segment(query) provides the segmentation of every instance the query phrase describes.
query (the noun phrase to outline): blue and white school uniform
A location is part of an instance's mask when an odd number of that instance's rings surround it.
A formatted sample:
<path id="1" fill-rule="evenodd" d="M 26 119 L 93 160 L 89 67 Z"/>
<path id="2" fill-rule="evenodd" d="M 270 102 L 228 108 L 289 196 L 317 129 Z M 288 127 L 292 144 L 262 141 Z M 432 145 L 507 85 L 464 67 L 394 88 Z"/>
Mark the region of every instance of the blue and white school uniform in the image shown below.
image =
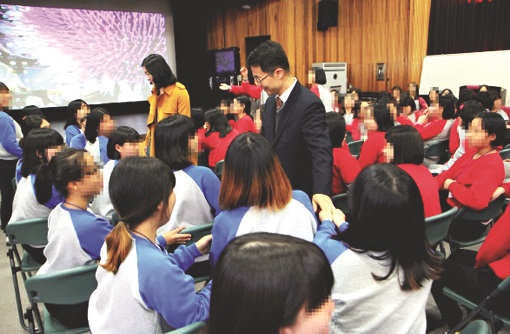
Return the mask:
<path id="1" fill-rule="evenodd" d="M 6 112 L 0 111 L 0 160 L 16 160 L 22 157 L 23 153 L 22 149 L 19 145 L 19 140 L 24 137 L 21 128 L 18 123 L 13 120 Z"/>
<path id="2" fill-rule="evenodd" d="M 112 228 L 108 221 L 95 215 L 91 212 L 84 210 L 67 208 L 63 204 L 59 204 L 51 212 L 48 219 L 48 243 L 44 250 L 44 254 L 47 260 L 39 270 L 37 274 L 41 274 L 74 268 L 99 260 L 101 248 L 105 241 L 106 236 L 111 232 Z"/>
<path id="3" fill-rule="evenodd" d="M 267 208 L 249 207 L 240 207 L 233 210 L 224 211 L 214 220 L 214 224 L 212 232 L 213 239 L 210 253 L 213 263 L 216 264 L 222 251 L 230 241 L 239 236 L 251 233 L 262 232 L 274 233 L 288 235 L 300 238 L 308 241 L 312 241 L 317 230 L 317 223 L 310 200 L 304 192 L 296 190 L 292 192 L 292 199 L 283 209 L 276 211 Z"/>
<path id="4" fill-rule="evenodd" d="M 103 170 L 103 188 L 101 193 L 95 197 L 93 202 L 91 206 L 92 211 L 98 215 L 107 219 L 110 221 L 114 212 L 114 208 L 109 195 L 109 181 L 114 168 L 116 167 L 120 160 L 110 160 L 104 165 Z"/>
<path id="5" fill-rule="evenodd" d="M 78 126 L 74 125 L 69 125 L 65 130 L 65 140 L 67 145 L 70 146 L 71 146 L 71 142 L 74 137 L 79 135 L 83 133 L 82 132 L 80 128 Z"/>
<path id="6" fill-rule="evenodd" d="M 220 182 L 217 176 L 207 167 L 197 166 L 192 165 L 175 172 L 176 184 L 173 190 L 176 196 L 176 202 L 169 221 L 158 229 L 158 235 L 181 226 L 189 227 L 211 223 L 214 219 L 221 211 L 219 204 L 219 198 Z"/>
<path id="7" fill-rule="evenodd" d="M 331 325 L 331 333 L 424 333 L 426 329 L 425 307 L 430 292 L 432 281 L 426 280 L 422 282 L 423 287 L 414 291 L 403 291 L 400 287 L 403 280 L 403 271 L 401 267 L 397 267 L 389 278 L 379 281 L 375 280 L 373 274 L 382 277 L 387 275 L 391 265 L 391 258 L 383 260 L 375 260 L 367 254 L 353 251 L 343 242 L 332 239 L 337 233 L 335 224 L 330 221 L 323 221 L 319 227 L 314 241 L 324 252 L 331 266 L 335 280 L 332 292 L 332 298 L 335 304 Z M 340 233 L 345 229 L 347 224 L 340 225 Z M 381 256 L 382 252 L 373 252 L 372 255 Z"/>
<path id="8" fill-rule="evenodd" d="M 11 222 L 28 219 L 48 217 L 52 209 L 53 209 L 59 204 L 63 202 L 65 198 L 52 186 L 52 196 L 48 202 L 41 204 L 38 202 L 35 194 L 35 185 L 36 175 L 31 174 L 27 177 L 23 177 L 18 184 L 13 203 L 13 211 L 9 223 Z"/>
<path id="9" fill-rule="evenodd" d="M 88 151 L 92 155 L 94 159 L 97 163 L 101 163 L 102 165 L 106 164 L 109 160 L 107 153 L 107 148 L 108 138 L 102 136 L 98 136 L 94 144 L 88 141 L 83 133 L 81 133 L 74 137 L 71 141 L 70 147 L 78 149 L 84 149 Z"/>
<path id="10" fill-rule="evenodd" d="M 195 258 L 201 255 L 195 244 L 188 247 L 181 246 L 172 254 L 168 254 L 165 249 L 144 238 L 131 233 L 133 240 L 131 249 L 116 274 L 106 270 L 100 266 L 95 274 L 99 287 L 92 293 L 89 303 L 88 319 L 92 333 L 163 333 L 160 324 L 160 314 L 171 327 L 178 328 L 199 321 L 207 321 L 209 314 L 210 282 L 198 295 L 195 291 L 193 278 L 184 273 L 194 262 Z M 106 243 L 101 250 L 101 263 L 105 262 L 107 258 Z"/>

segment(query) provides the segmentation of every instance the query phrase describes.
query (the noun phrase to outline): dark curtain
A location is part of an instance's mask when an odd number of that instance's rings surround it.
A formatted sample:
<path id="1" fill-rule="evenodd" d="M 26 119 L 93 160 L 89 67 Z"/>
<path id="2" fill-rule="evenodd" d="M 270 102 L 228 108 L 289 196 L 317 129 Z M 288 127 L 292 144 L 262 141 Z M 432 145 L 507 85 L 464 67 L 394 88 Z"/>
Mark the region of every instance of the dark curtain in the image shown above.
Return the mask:
<path id="1" fill-rule="evenodd" d="M 490 51 L 510 49 L 510 0 L 432 0 L 429 26 L 428 55 L 475 52 Z"/>

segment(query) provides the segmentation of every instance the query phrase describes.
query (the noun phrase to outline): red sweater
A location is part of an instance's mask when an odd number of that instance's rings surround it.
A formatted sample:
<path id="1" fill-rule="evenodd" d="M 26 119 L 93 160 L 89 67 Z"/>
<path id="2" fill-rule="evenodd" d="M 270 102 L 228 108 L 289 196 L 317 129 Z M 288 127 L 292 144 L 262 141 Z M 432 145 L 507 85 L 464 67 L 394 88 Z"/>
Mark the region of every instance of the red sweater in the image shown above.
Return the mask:
<path id="1" fill-rule="evenodd" d="M 385 136 L 385 132 L 376 131 L 372 131 L 368 133 L 368 138 L 363 144 L 361 148 L 360 154 L 358 158 L 358 162 L 361 170 L 368 166 L 372 164 L 385 162 L 383 151 L 383 149 L 386 143 Z"/>
<path id="2" fill-rule="evenodd" d="M 231 87 L 231 92 L 236 95 L 247 95 L 251 97 L 256 99 L 260 99 L 262 90 L 262 87 L 256 86 L 257 85 L 252 85 L 248 82 L 243 81 L 240 86 L 233 85 L 229 86 Z"/>
<path id="3" fill-rule="evenodd" d="M 254 121 L 252 120 L 250 116 L 246 115 L 241 118 L 238 119 L 233 128 L 238 131 L 239 134 L 246 132 L 256 132 L 255 129 Z"/>
<path id="4" fill-rule="evenodd" d="M 452 155 L 453 155 L 460 145 L 460 139 L 458 131 L 459 122 L 459 118 L 457 118 L 454 122 L 452 126 L 450 131 L 449 144 L 449 150 Z"/>
<path id="5" fill-rule="evenodd" d="M 213 132 L 208 136 L 204 136 L 202 140 L 202 148 L 210 150 L 209 157 L 209 167 L 214 168 L 217 162 L 224 159 L 228 148 L 230 144 L 238 134 L 237 130 L 233 130 L 229 133 L 223 138 L 219 138 L 219 132 Z"/>
<path id="6" fill-rule="evenodd" d="M 336 195 L 344 192 L 347 190 L 345 186 L 353 182 L 359 173 L 360 172 L 360 168 L 357 161 L 351 154 L 346 144 L 343 147 L 333 148 L 333 155 L 332 178 L 331 191 L 332 189 L 332 195 Z"/>
<path id="7" fill-rule="evenodd" d="M 436 136 L 442 132 L 447 122 L 447 120 L 442 119 L 438 119 L 436 120 L 431 122 L 425 125 L 417 124 L 415 124 L 415 127 L 419 132 L 421 136 L 424 141 L 428 140 Z"/>
<path id="8" fill-rule="evenodd" d="M 476 262 L 476 267 L 480 268 L 485 266 L 489 266 L 497 276 L 503 280 L 510 276 L 510 210 L 506 210 L 505 212 L 494 225 L 491 229 L 484 242 L 477 253 Z"/>
<path id="9" fill-rule="evenodd" d="M 441 190 L 446 179 L 451 179 L 456 181 L 451 183 L 448 189 L 454 197 L 448 199 L 448 203 L 452 206 L 464 206 L 477 211 L 484 209 L 487 207 L 494 192 L 503 182 L 505 175 L 503 163 L 499 154 L 495 153 L 487 154 L 482 156 L 477 159 L 472 158 L 477 153 L 477 149 L 468 149 L 448 170 L 440 174 L 435 177 L 438 189 Z"/>
<path id="10" fill-rule="evenodd" d="M 359 119 L 355 118 L 353 118 L 351 125 L 346 125 L 346 130 L 351 133 L 351 134 L 353 141 L 355 141 L 360 140 L 361 136 L 359 129 Z"/>
<path id="11" fill-rule="evenodd" d="M 442 212 L 441 209 L 438 190 L 434 182 L 434 179 L 429 169 L 423 165 L 409 164 L 401 164 L 397 166 L 410 175 L 417 185 L 419 189 L 423 201 L 424 209 L 424 213 L 426 218 L 434 216 L 439 214 Z"/>
<path id="12" fill-rule="evenodd" d="M 402 125 L 408 125 L 412 126 L 416 125 L 408 118 L 403 116 L 398 116 L 396 119 L 397 122 Z"/>

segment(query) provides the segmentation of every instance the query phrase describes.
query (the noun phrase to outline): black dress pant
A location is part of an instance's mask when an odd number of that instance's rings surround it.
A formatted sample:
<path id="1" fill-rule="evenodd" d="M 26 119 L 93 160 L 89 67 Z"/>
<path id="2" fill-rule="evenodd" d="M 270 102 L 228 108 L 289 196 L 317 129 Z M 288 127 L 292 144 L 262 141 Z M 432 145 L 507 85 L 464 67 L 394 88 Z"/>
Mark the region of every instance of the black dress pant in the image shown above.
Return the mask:
<path id="1" fill-rule="evenodd" d="M 488 295 L 494 291 L 502 280 L 494 274 L 491 268 L 487 267 L 481 268 L 474 268 L 476 261 L 476 251 L 460 249 L 452 253 L 450 257 L 444 262 L 444 270 L 440 279 L 434 282 L 432 286 L 432 294 L 442 316 L 450 329 L 461 321 L 463 314 L 457 302 L 445 296 L 442 291 L 445 286 L 464 297 L 477 304 L 483 301 Z M 510 292 L 505 292 L 494 299 L 490 307 L 494 311 L 499 314 L 510 315 Z"/>
<path id="2" fill-rule="evenodd" d="M 0 212 L 1 226 L 2 230 L 4 230 L 11 217 L 12 213 L 12 207 L 14 196 L 14 190 L 12 184 L 12 180 L 15 176 L 15 173 L 17 160 L 0 160 L 0 185 L 1 203 Z"/>

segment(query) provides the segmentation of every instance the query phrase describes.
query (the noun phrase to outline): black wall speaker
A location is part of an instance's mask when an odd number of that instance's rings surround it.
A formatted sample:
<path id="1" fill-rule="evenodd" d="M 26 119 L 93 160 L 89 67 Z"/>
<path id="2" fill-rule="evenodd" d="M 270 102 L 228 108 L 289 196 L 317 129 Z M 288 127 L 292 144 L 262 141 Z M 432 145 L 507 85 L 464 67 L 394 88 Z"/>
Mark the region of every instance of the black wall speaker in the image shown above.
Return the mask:
<path id="1" fill-rule="evenodd" d="M 326 31 L 330 27 L 336 27 L 338 24 L 338 0 L 320 0 L 318 4 L 318 18 L 317 27 L 318 31 Z"/>

